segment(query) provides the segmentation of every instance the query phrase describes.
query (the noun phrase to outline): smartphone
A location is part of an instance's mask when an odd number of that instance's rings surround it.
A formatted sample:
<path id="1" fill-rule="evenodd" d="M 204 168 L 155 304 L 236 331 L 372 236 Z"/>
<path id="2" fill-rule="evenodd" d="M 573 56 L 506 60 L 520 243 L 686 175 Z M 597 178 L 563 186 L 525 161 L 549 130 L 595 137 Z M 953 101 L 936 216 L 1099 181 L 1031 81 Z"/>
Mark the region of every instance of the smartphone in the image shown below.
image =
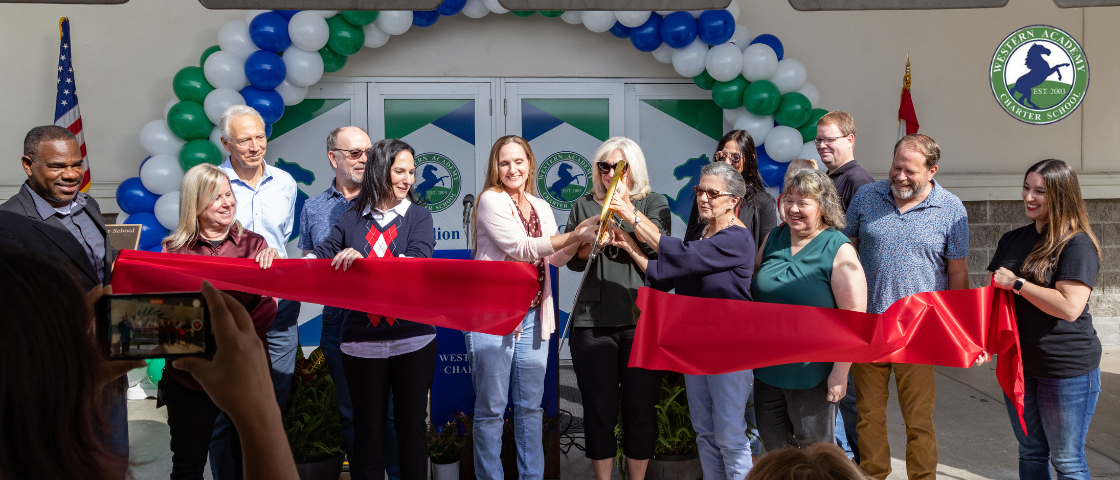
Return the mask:
<path id="1" fill-rule="evenodd" d="M 192 356 L 212 356 L 216 349 L 211 330 L 209 312 L 205 299 L 200 292 L 176 292 L 172 293 L 103 296 L 96 305 L 97 333 L 100 349 L 109 360 L 129 359 L 174 358 Z"/>

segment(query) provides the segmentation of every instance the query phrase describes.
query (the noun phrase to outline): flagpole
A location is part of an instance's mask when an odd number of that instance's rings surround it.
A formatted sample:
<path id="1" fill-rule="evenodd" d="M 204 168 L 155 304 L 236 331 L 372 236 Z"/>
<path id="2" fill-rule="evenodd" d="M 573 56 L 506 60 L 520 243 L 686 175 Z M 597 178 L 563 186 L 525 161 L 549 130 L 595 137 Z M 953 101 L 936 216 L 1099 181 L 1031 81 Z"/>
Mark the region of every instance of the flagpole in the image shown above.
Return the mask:
<path id="1" fill-rule="evenodd" d="M 903 88 L 900 94 L 900 101 L 905 95 L 906 91 L 911 88 L 911 66 L 908 53 L 907 55 L 905 73 L 903 79 Z M 903 118 L 899 118 L 899 129 L 898 138 L 901 139 L 907 135 L 907 129 L 906 120 Z"/>

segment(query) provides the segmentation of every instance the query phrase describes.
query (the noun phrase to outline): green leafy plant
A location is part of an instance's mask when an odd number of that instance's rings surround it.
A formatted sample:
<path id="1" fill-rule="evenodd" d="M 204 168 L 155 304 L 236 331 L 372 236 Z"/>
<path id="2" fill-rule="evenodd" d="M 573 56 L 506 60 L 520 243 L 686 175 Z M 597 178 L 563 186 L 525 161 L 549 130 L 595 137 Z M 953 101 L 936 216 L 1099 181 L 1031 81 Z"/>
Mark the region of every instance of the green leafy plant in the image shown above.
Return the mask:
<path id="1" fill-rule="evenodd" d="M 329 373 L 321 350 L 317 349 L 306 359 L 302 354 L 302 348 L 296 348 L 297 356 L 291 391 L 288 397 L 287 411 L 283 418 L 284 429 L 294 458 L 301 460 L 314 460 L 332 457 L 343 453 L 341 429 L 334 382 Z"/>
<path id="2" fill-rule="evenodd" d="M 456 421 L 452 421 L 440 426 L 429 423 L 426 436 L 427 442 L 428 456 L 434 464 L 448 464 L 460 461 L 461 449 L 466 442 L 465 437 L 459 434 L 459 425 Z"/>
<path id="3" fill-rule="evenodd" d="M 657 442 L 655 446 L 655 455 L 684 455 L 697 452 L 696 434 L 692 427 L 685 391 L 683 376 L 677 376 L 675 380 L 670 380 L 671 375 L 667 375 L 662 379 L 661 392 L 661 398 L 655 407 L 657 412 Z"/>

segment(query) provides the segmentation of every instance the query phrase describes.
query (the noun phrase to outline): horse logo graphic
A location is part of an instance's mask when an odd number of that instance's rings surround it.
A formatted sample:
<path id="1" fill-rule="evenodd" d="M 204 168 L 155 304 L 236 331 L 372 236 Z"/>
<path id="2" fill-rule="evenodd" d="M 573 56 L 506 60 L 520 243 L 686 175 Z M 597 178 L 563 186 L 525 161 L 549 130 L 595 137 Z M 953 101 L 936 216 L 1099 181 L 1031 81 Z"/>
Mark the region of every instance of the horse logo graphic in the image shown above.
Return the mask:
<path id="1" fill-rule="evenodd" d="M 701 169 L 710 162 L 707 156 L 703 154 L 699 157 L 691 158 L 684 163 L 674 168 L 673 173 L 674 177 L 678 180 L 683 180 L 688 179 L 686 184 L 682 186 L 675 197 L 666 196 L 671 212 L 687 224 L 691 212 L 691 208 L 693 200 L 693 187 L 699 183 Z"/>
<path id="2" fill-rule="evenodd" d="M 1077 109 L 1084 97 L 1088 83 L 1088 65 L 1082 48 L 1069 34 L 1053 27 L 1037 25 L 1019 29 L 1004 40 L 994 54 L 990 71 L 993 93 L 1000 104 L 1010 115 L 1023 122 L 1034 124 L 1048 124 L 1061 120 Z"/>
<path id="3" fill-rule="evenodd" d="M 537 188 L 543 198 L 555 209 L 564 210 L 570 209 L 575 200 L 590 190 L 590 183 L 591 164 L 581 155 L 575 152 L 563 151 L 554 153 L 545 159 L 539 167 L 537 177 Z"/>
<path id="4" fill-rule="evenodd" d="M 453 161 L 444 155 L 437 153 L 424 153 L 415 157 L 415 165 L 420 177 L 418 182 L 413 187 L 414 192 L 422 205 L 432 213 L 443 211 L 456 202 L 461 190 L 461 178 L 459 170 Z"/>

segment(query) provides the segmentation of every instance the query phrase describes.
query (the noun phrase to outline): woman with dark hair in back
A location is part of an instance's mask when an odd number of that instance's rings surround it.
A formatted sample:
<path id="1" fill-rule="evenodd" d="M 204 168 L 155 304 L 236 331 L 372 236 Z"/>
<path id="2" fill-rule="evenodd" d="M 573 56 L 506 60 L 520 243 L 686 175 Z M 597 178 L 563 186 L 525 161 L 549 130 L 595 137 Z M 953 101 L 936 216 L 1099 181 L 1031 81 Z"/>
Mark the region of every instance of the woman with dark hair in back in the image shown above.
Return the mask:
<path id="1" fill-rule="evenodd" d="M 436 357 L 436 327 L 377 314 L 350 310 L 345 313 L 341 342 L 342 359 L 353 407 L 354 442 L 351 474 L 354 479 L 382 479 L 385 475 L 383 451 L 390 387 L 394 398 L 394 420 L 398 443 L 401 479 L 420 480 L 426 478 L 427 465 L 426 418 L 427 394 L 433 379 Z M 328 237 L 308 257 L 333 258 L 332 267 L 346 271 L 356 259 L 398 257 L 431 258 L 435 244 L 433 220 L 428 210 L 418 204 L 411 188 L 415 179 L 414 149 L 403 141 L 392 139 L 375 142 L 369 154 L 360 193 L 349 210 L 341 216 Z"/>
<path id="2" fill-rule="evenodd" d="M 1022 429 L 1013 401 L 1005 399 L 1013 430 L 1019 444 L 1019 478 L 1024 479 L 1049 479 L 1051 464 L 1059 478 L 1090 479 L 1085 450 L 1087 432 L 1100 393 L 1102 345 L 1096 334 L 1087 304 L 1100 269 L 1101 249 L 1089 223 L 1076 172 L 1062 160 L 1047 159 L 1030 166 L 1025 176 L 1022 193 L 1026 217 L 1032 223 L 1004 234 L 988 267 L 993 274 L 992 285 L 1015 292 L 1015 307 L 1025 384 L 1023 419 L 1029 436 Z"/>
<path id="3" fill-rule="evenodd" d="M 727 163 L 741 174 L 747 187 L 746 193 L 735 213 L 751 233 L 757 247 L 766 236 L 778 223 L 776 200 L 765 190 L 766 186 L 760 176 L 754 139 L 746 130 L 733 130 L 724 135 L 717 145 L 717 150 L 713 157 L 713 161 Z M 687 226 L 689 228 L 701 222 L 697 207 L 694 200 Z"/>

